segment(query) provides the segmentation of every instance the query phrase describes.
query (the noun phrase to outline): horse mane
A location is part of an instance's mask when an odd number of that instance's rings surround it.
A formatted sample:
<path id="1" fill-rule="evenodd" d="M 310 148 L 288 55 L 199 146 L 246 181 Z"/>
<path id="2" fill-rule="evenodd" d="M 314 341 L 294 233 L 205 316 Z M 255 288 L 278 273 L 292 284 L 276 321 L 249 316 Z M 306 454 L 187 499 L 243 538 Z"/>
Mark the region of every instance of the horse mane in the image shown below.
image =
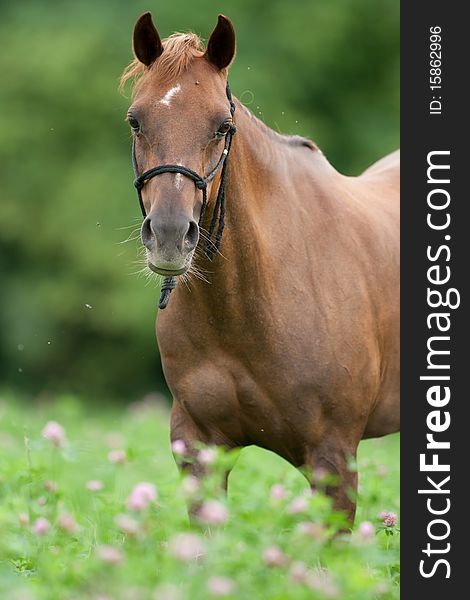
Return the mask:
<path id="1" fill-rule="evenodd" d="M 320 151 L 317 145 L 311 140 L 299 135 L 288 135 L 279 133 L 271 128 L 255 116 L 253 112 L 239 101 L 238 104 L 242 109 L 254 122 L 256 126 L 264 132 L 267 136 L 276 141 L 295 147 L 306 147 L 313 151 Z"/>
<path id="2" fill-rule="evenodd" d="M 194 58 L 202 56 L 204 52 L 204 46 L 200 37 L 196 34 L 191 32 L 185 33 L 176 32 L 162 42 L 164 50 L 161 56 L 148 68 L 136 58 L 126 67 L 120 79 L 120 89 L 122 90 L 129 79 L 133 80 L 132 95 L 134 96 L 137 90 L 143 74 L 147 71 L 156 72 L 161 80 L 170 80 L 175 78 L 188 69 L 189 66 Z"/>

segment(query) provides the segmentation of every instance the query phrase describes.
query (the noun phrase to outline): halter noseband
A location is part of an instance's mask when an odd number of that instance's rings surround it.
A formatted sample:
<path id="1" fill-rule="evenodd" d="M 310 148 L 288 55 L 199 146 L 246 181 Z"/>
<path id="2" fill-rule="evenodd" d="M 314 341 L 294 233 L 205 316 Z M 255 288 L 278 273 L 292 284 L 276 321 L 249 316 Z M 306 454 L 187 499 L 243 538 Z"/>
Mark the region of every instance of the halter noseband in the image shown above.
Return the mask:
<path id="1" fill-rule="evenodd" d="M 161 165 L 150 169 L 139 175 L 136 157 L 135 137 L 132 146 L 132 163 L 135 176 L 134 185 L 137 190 L 141 210 L 144 218 L 147 216 L 142 197 L 142 189 L 147 182 L 158 175 L 165 173 L 179 173 L 193 180 L 196 188 L 202 191 L 202 205 L 199 220 L 200 225 L 204 215 L 207 203 L 207 186 L 214 178 L 220 169 L 222 169 L 219 187 L 212 217 L 204 250 L 205 254 L 210 261 L 219 249 L 224 228 L 225 208 L 225 189 L 228 158 L 233 136 L 237 130 L 233 123 L 225 136 L 225 142 L 223 151 L 215 167 L 204 178 L 192 170 L 181 165 Z M 164 278 L 161 288 L 161 294 L 158 304 L 159 309 L 166 309 L 171 291 L 176 287 L 176 277 L 170 276 Z M 232 117 L 235 111 L 235 105 L 232 99 L 228 81 L 226 87 L 226 94 L 230 104 L 230 110 Z M 214 241 L 212 240 L 217 220 L 218 225 Z"/>

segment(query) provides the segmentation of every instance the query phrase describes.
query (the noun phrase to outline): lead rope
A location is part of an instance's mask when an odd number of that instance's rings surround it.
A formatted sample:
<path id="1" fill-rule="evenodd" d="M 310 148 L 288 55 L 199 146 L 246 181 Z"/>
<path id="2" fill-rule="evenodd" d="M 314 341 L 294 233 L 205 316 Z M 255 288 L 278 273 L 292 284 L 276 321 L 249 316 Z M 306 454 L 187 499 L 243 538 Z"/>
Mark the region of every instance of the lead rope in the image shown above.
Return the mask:
<path id="1" fill-rule="evenodd" d="M 219 187 L 212 217 L 209 225 L 208 238 L 205 243 L 204 252 L 208 259 L 212 260 L 215 254 L 219 251 L 225 223 L 225 193 L 227 174 L 228 156 L 236 128 L 233 123 L 225 137 L 225 143 L 223 152 L 216 166 L 205 178 L 200 177 L 197 173 L 183 166 L 177 165 L 163 165 L 150 169 L 139 176 L 135 150 L 135 137 L 132 146 L 132 163 L 136 179 L 133 183 L 137 190 L 140 205 L 143 216 L 146 217 L 141 191 L 147 181 L 160 174 L 169 172 L 174 173 L 180 173 L 192 179 L 196 187 L 202 191 L 202 202 L 199 225 L 201 225 L 207 204 L 207 185 L 216 175 L 220 168 L 222 169 Z M 161 311 L 167 307 L 172 290 L 177 286 L 177 280 L 175 276 L 166 276 L 162 282 L 161 293 L 158 303 L 158 307 Z M 233 117 L 235 109 L 228 82 L 226 86 L 226 92 L 230 105 L 230 111 Z M 218 224 L 214 241 L 212 240 L 217 222 Z"/>
<path id="2" fill-rule="evenodd" d="M 175 288 L 177 284 L 177 280 L 175 276 L 169 276 L 164 278 L 161 287 L 161 294 L 158 303 L 158 308 L 161 310 L 165 309 L 168 303 L 170 297 L 171 291 Z"/>

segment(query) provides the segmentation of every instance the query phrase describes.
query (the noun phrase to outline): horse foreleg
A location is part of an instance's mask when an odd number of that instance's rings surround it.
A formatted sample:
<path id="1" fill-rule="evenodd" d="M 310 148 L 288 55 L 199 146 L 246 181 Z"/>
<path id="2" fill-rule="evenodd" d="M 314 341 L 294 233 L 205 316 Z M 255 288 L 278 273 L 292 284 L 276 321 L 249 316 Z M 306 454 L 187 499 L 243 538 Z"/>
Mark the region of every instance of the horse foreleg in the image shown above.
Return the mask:
<path id="1" fill-rule="evenodd" d="M 322 443 L 308 450 L 306 460 L 306 465 L 309 469 L 309 478 L 312 490 L 320 490 L 333 499 L 333 509 L 344 512 L 351 524 L 355 521 L 357 486 L 358 482 L 357 471 L 350 468 L 348 464 L 351 458 L 356 458 L 357 445 L 347 444 L 337 439 L 329 438 Z"/>
<path id="2" fill-rule="evenodd" d="M 207 474 L 210 467 L 199 460 L 199 451 L 201 445 L 218 445 L 218 441 L 210 438 L 197 424 L 178 402 L 174 401 L 171 413 L 170 428 L 170 433 L 174 456 L 180 470 L 183 474 L 190 475 L 201 481 Z M 188 509 L 191 520 L 196 516 L 201 506 L 201 500 L 195 501 L 189 503 Z M 221 483 L 221 489 L 226 492 L 230 470 L 228 468 L 223 475 Z M 177 446 L 179 442 L 183 442 L 184 446 L 180 449 L 184 451 L 182 453 Z"/>

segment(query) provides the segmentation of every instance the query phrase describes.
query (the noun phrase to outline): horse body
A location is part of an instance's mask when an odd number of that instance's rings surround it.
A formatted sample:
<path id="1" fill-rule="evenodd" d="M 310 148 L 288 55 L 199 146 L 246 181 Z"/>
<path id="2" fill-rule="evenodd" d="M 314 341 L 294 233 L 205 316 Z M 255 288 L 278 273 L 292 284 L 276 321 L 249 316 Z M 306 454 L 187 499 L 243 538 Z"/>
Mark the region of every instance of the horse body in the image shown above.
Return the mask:
<path id="1" fill-rule="evenodd" d="M 128 117 L 134 134 L 134 162 L 144 218 L 142 236 L 150 269 L 164 275 L 179 275 L 196 266 L 208 281 L 192 280 L 187 288 L 181 282 L 172 293 L 168 307 L 157 317 L 157 334 L 165 376 L 173 396 L 171 438 L 185 441 L 189 452 L 195 452 L 199 443 L 241 447 L 253 444 L 272 450 L 298 467 L 305 465 L 339 475 L 340 485 L 328 489 L 338 507 L 354 517 L 355 504 L 348 491 L 357 487 L 357 476 L 347 466 L 361 439 L 398 431 L 399 269 L 398 154 L 384 158 L 357 177 L 345 177 L 336 171 L 312 142 L 296 136 L 281 136 L 264 125 L 237 101 L 233 108 L 226 87 L 227 69 L 235 53 L 235 33 L 229 20 L 221 15 L 205 51 L 194 34 L 174 36 L 162 43 L 148 13 L 140 18 L 133 33 L 136 59 L 127 72 L 142 74 Z M 226 215 L 221 251 L 211 262 L 198 251 L 211 221 L 207 208 L 214 207 L 222 189 L 226 191 Z M 197 173 L 209 173 L 230 152 L 227 172 L 204 178 Z M 185 465 L 197 476 L 203 468 L 195 460 Z M 231 146 L 229 134 L 234 124 L 238 130 Z"/>
<path id="2" fill-rule="evenodd" d="M 165 376 L 174 398 L 172 418 L 172 439 L 183 439 L 190 447 L 196 440 L 233 447 L 254 444 L 276 452 L 295 465 L 321 466 L 349 481 L 355 476 L 346 472 L 347 457 L 354 454 L 361 438 L 382 435 L 398 430 L 398 224 L 398 155 L 391 155 L 386 165 L 373 167 L 357 178 L 347 178 L 336 172 L 318 150 L 269 132 L 238 104 L 237 109 L 237 137 L 231 153 L 227 190 L 227 215 L 222 252 L 209 267 L 208 282 L 196 281 L 189 288 L 178 286 L 166 311 L 158 314 L 157 333 Z"/>

